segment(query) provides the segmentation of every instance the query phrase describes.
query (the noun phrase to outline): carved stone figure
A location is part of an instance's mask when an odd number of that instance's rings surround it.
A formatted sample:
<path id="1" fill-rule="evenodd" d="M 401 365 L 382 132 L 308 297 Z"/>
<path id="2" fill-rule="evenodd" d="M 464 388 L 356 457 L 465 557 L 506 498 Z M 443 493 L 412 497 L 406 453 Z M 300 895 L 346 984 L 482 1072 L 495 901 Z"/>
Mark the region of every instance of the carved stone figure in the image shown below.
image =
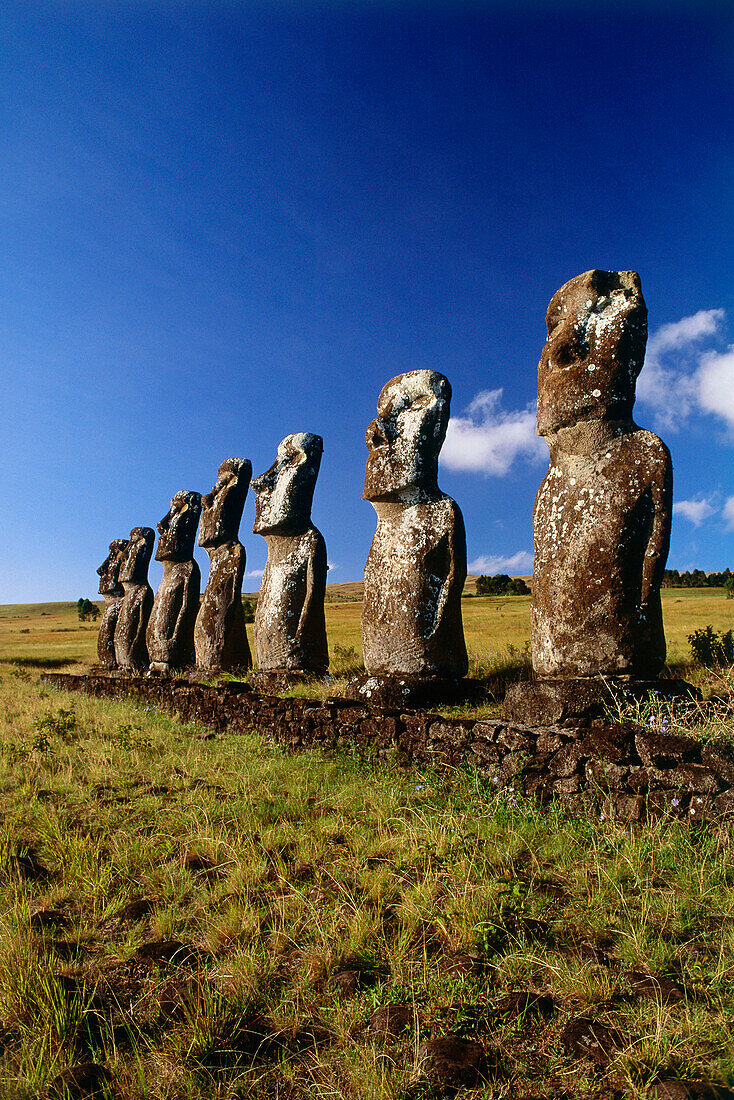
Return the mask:
<path id="1" fill-rule="evenodd" d="M 216 483 L 210 493 L 202 498 L 202 514 L 197 544 L 206 549 L 211 561 L 210 574 L 195 625 L 194 638 L 197 669 L 205 673 L 222 670 L 247 669 L 252 663 L 245 625 L 241 594 L 246 558 L 245 550 L 238 540 L 238 532 L 252 471 L 251 461 L 245 459 L 230 458 L 220 465 Z"/>
<path id="2" fill-rule="evenodd" d="M 310 520 L 311 506 L 323 449 L 322 437 L 308 433 L 287 436 L 279 445 L 276 462 L 251 484 L 257 496 L 254 530 L 265 538 L 268 548 L 268 557 L 261 585 L 254 626 L 254 635 L 257 663 L 259 672 L 300 672 L 322 676 L 329 666 L 324 611 L 327 565 L 326 546 L 322 535 Z"/>
<path id="3" fill-rule="evenodd" d="M 451 388 L 445 376 L 430 370 L 415 370 L 395 377 L 385 385 L 378 400 L 377 417 L 366 430 L 368 454 L 363 498 L 371 502 L 377 514 L 377 526 L 365 568 L 362 625 L 364 664 L 369 675 L 406 675 L 416 677 L 461 677 L 468 671 L 460 602 L 466 575 L 466 544 L 463 517 L 455 502 L 439 490 L 437 483 L 438 458 L 449 420 Z"/>
<path id="4" fill-rule="evenodd" d="M 163 563 L 163 577 L 156 594 L 146 632 L 146 638 L 151 672 L 163 672 L 190 667 L 194 664 L 194 628 L 199 606 L 201 576 L 199 566 L 193 559 L 194 544 L 201 511 L 201 494 L 193 491 L 180 491 L 172 498 L 169 511 L 157 526 L 159 537 L 156 560 Z"/>
<path id="5" fill-rule="evenodd" d="M 115 669 L 117 665 L 114 643 L 114 636 L 124 591 L 119 579 L 120 566 L 124 552 L 129 544 L 127 539 L 117 539 L 110 542 L 108 556 L 97 570 L 100 579 L 98 593 L 104 595 L 105 607 L 100 624 L 97 643 L 98 662 L 101 667 L 107 669 Z"/>
<path id="6" fill-rule="evenodd" d="M 647 312 L 637 273 L 593 270 L 573 278 L 552 297 L 547 313 L 548 336 L 538 367 L 538 433 L 548 441 L 551 465 L 538 491 L 533 514 L 535 553 L 531 632 L 534 671 L 538 677 L 613 677 L 654 678 L 663 666 L 666 650 L 659 593 L 669 546 L 672 504 L 672 467 L 669 451 L 656 435 L 637 426 L 632 418 L 636 379 L 643 365 L 647 332 Z"/>
<path id="7" fill-rule="evenodd" d="M 139 671 L 147 668 L 149 661 L 146 643 L 146 630 L 154 599 L 147 577 L 155 536 L 153 529 L 146 527 L 137 527 L 130 532 L 130 539 L 121 562 L 119 576 L 124 592 L 114 636 L 115 657 L 119 668 L 128 671 Z"/>

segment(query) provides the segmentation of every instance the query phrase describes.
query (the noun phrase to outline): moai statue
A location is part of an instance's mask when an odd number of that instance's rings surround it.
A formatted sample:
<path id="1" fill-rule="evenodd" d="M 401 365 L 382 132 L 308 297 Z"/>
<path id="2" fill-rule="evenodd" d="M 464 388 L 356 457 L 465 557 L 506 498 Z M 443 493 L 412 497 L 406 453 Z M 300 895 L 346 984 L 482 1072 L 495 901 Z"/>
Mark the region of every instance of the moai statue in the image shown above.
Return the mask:
<path id="1" fill-rule="evenodd" d="M 194 628 L 199 606 L 201 576 L 199 566 L 192 558 L 201 509 L 201 494 L 193 491 L 180 491 L 172 498 L 169 511 L 157 526 L 159 537 L 156 560 L 162 562 L 164 573 L 156 595 L 147 627 L 146 638 L 151 673 L 163 673 L 192 666 L 195 660 L 194 645 Z"/>
<path id="2" fill-rule="evenodd" d="M 266 538 L 268 557 L 261 585 L 254 625 L 254 637 L 258 671 L 265 673 L 298 672 L 321 676 L 327 671 L 329 663 L 324 611 L 327 565 L 326 546 L 322 535 L 311 521 L 311 506 L 323 449 L 322 437 L 307 432 L 287 436 L 278 447 L 276 462 L 251 484 L 256 496 L 256 518 L 253 531 Z"/>
<path id="3" fill-rule="evenodd" d="M 210 493 L 202 498 L 202 515 L 197 543 L 206 549 L 211 561 L 209 578 L 195 625 L 194 638 L 197 669 L 206 674 L 223 670 L 248 669 L 252 663 L 246 631 L 241 593 L 246 560 L 245 550 L 238 540 L 238 532 L 252 471 L 251 461 L 245 459 L 230 458 L 219 466 L 217 481 Z"/>
<path id="4" fill-rule="evenodd" d="M 115 655 L 114 636 L 124 591 L 119 579 L 119 573 L 123 555 L 128 545 L 128 539 L 117 539 L 110 542 L 108 556 L 97 570 L 100 579 L 98 593 L 104 595 L 105 607 L 100 624 L 97 643 L 98 663 L 102 669 L 114 669 L 118 667 Z"/>
<path id="5" fill-rule="evenodd" d="M 554 295 L 547 310 L 548 337 L 539 362 L 537 426 L 550 449 L 550 467 L 536 495 L 533 517 L 535 560 L 532 594 L 531 635 L 534 673 L 541 681 L 577 679 L 577 686 L 539 684 L 535 694 L 551 708 L 548 714 L 513 713 L 527 719 L 562 719 L 568 715 L 570 690 L 593 696 L 594 688 L 578 684 L 578 678 L 622 678 L 643 681 L 656 677 L 664 664 L 666 651 L 659 590 L 669 547 L 672 505 L 672 467 L 669 451 L 655 434 L 639 428 L 632 419 L 636 380 L 643 364 L 647 334 L 647 311 L 636 272 L 610 272 L 593 269 L 571 280 Z"/>
<path id="6" fill-rule="evenodd" d="M 154 531 L 146 526 L 133 529 L 120 566 L 119 576 L 124 592 L 114 636 L 115 658 L 120 669 L 128 671 L 140 671 L 148 667 L 149 661 L 146 643 L 146 630 L 154 599 L 147 577 L 155 536 Z"/>
<path id="7" fill-rule="evenodd" d="M 422 680 L 464 677 L 468 667 L 460 602 L 466 575 L 466 540 L 462 515 L 456 503 L 439 490 L 437 483 L 438 458 L 449 420 L 451 388 L 445 376 L 430 370 L 415 370 L 395 377 L 385 385 L 378 400 L 377 417 L 366 430 L 368 454 L 363 499 L 371 501 L 377 514 L 377 527 L 365 567 L 362 624 L 364 664 L 369 677 L 410 677 Z M 366 684 L 360 692 L 366 698 L 373 687 Z"/>

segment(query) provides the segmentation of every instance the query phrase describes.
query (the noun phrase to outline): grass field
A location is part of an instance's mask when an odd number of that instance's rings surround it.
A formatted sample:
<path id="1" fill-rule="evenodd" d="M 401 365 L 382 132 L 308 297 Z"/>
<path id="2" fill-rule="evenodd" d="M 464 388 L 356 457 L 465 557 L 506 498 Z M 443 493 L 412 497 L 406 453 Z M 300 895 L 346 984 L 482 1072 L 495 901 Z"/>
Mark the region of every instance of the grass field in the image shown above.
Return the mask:
<path id="1" fill-rule="evenodd" d="M 629 828 L 603 817 L 569 818 L 560 807 L 541 807 L 464 770 L 402 771 L 313 752 L 294 757 L 255 738 L 200 729 L 128 702 L 99 700 L 48 690 L 38 680 L 39 669 L 81 667 L 94 659 L 96 626 L 77 623 L 73 604 L 0 608 L 0 1095 L 11 1100 L 51 1100 L 94 1095 L 112 1100 L 421 1100 L 449 1094 L 433 1087 L 421 1056 L 423 1043 L 453 1035 L 482 1053 L 486 1080 L 468 1095 L 480 1100 L 651 1099 L 662 1080 L 734 1083 L 734 849 L 729 822 L 689 828 L 671 818 Z M 518 597 L 466 599 L 464 606 L 469 648 L 479 661 L 527 640 L 529 601 Z M 666 626 L 676 662 L 688 661 L 686 635 L 700 625 L 730 629 L 734 605 L 717 592 L 672 591 L 664 593 Z M 359 604 L 334 602 L 326 608 L 332 645 L 359 647 Z M 717 732 L 734 741 L 733 713 L 722 704 Z M 734 694 L 732 673 L 707 682 Z"/>
<path id="2" fill-rule="evenodd" d="M 90 623 L 79 623 L 73 602 L 29 605 L 0 605 L 0 661 L 25 663 L 42 667 L 79 671 L 96 660 L 97 625 Z M 470 657 L 485 664 L 488 656 L 505 654 L 509 645 L 520 651 L 529 643 L 530 597 L 469 597 L 462 601 L 465 634 Z M 708 589 L 669 589 L 663 591 L 663 608 L 669 663 L 678 673 L 691 661 L 687 637 L 694 629 L 710 624 L 719 632 L 734 628 L 734 601 L 725 599 L 723 591 Z M 332 657 L 336 646 L 355 649 L 356 660 L 361 661 L 360 602 L 346 599 L 360 589 L 356 584 L 329 587 L 339 592 L 340 600 L 326 604 L 327 633 Z M 249 624 L 248 633 L 252 649 L 252 628 Z"/>

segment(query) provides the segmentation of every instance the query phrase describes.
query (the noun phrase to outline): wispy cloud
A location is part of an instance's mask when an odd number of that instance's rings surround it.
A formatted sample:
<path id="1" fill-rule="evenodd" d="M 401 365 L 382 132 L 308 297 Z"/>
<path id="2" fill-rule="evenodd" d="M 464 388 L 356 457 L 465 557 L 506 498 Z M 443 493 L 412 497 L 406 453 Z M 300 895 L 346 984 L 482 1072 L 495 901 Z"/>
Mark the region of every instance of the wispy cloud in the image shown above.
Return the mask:
<path id="1" fill-rule="evenodd" d="M 263 577 L 264 569 L 256 569 L 254 570 L 246 571 L 244 575 L 245 578 L 257 579 L 261 579 Z"/>
<path id="2" fill-rule="evenodd" d="M 517 459 L 547 460 L 548 454 L 546 445 L 536 434 L 536 414 L 534 405 L 529 405 L 525 409 L 508 411 L 501 407 L 503 389 L 499 389 L 478 392 L 463 416 L 450 418 L 444 446 L 441 453 L 441 461 L 445 467 L 452 470 L 482 473 L 488 476 L 505 476 Z"/>
<path id="3" fill-rule="evenodd" d="M 513 555 L 508 557 L 492 555 L 481 555 L 468 564 L 468 572 L 486 575 L 494 575 L 498 573 L 507 573 L 511 575 L 525 574 L 533 572 L 533 554 L 527 551 L 520 551 Z"/>
<path id="4" fill-rule="evenodd" d="M 718 308 L 700 311 L 677 322 L 664 325 L 653 332 L 648 343 L 645 365 L 636 384 L 639 401 L 653 408 L 657 423 L 671 431 L 677 431 L 693 412 L 712 413 L 721 417 L 734 428 L 734 347 L 723 353 L 701 347 L 702 341 L 711 340 L 720 336 L 726 317 L 725 310 Z"/>
<path id="5" fill-rule="evenodd" d="M 705 520 L 716 514 L 716 508 L 710 499 L 703 498 L 696 500 L 685 500 L 674 503 L 673 508 L 674 515 L 680 515 L 687 519 L 696 527 L 700 527 Z"/>
<path id="6" fill-rule="evenodd" d="M 725 522 L 726 531 L 734 531 L 734 496 L 730 496 L 726 501 L 722 510 L 722 515 Z"/>

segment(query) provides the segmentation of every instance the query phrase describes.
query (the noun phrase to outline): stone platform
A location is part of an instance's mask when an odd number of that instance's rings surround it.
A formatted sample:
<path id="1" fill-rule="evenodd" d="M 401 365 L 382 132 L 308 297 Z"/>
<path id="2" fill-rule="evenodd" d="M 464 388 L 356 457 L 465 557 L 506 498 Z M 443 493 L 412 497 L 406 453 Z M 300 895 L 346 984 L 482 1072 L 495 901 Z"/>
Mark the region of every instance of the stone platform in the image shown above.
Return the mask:
<path id="1" fill-rule="evenodd" d="M 640 821 L 648 815 L 671 815 L 693 823 L 734 813 L 734 750 L 730 746 L 667 735 L 632 725 L 617 725 L 595 718 L 584 726 L 530 725 L 515 721 L 444 717 L 427 710 L 379 708 L 337 697 L 321 701 L 260 695 L 244 682 L 229 681 L 210 686 L 176 679 L 69 675 L 49 672 L 41 678 L 48 686 L 105 698 L 133 697 L 216 731 L 255 733 L 295 751 L 311 748 L 350 751 L 368 759 L 388 759 L 404 767 L 416 766 L 446 769 L 469 768 L 502 797 L 533 796 L 545 803 L 558 799 L 573 813 L 605 814 L 626 822 Z"/>

